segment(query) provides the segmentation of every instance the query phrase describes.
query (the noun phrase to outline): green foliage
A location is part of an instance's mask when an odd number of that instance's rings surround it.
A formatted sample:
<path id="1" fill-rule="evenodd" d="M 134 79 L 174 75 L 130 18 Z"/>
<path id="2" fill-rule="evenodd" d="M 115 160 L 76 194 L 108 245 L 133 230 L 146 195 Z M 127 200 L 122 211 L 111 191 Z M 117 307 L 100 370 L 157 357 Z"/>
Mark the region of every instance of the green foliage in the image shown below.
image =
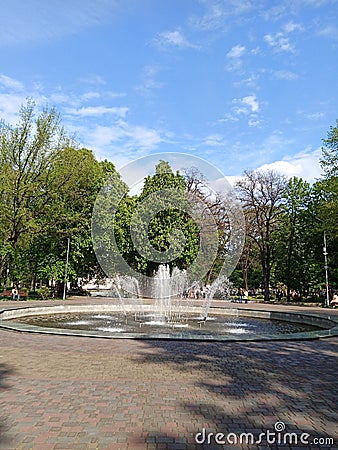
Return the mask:
<path id="1" fill-rule="evenodd" d="M 310 184 L 303 180 L 295 177 L 289 181 L 284 194 L 284 201 L 282 207 L 283 214 L 281 223 L 276 235 L 277 240 L 276 259 L 274 274 L 275 279 L 283 283 L 287 286 L 287 296 L 290 301 L 290 295 L 292 290 L 300 292 L 306 292 L 310 289 L 309 281 L 309 277 L 312 267 L 312 256 L 313 250 L 310 235 L 313 229 L 308 226 L 312 219 L 312 212 L 310 206 L 312 191 Z"/>
<path id="2" fill-rule="evenodd" d="M 48 287 L 44 287 L 37 289 L 37 291 L 36 291 L 41 298 L 43 300 L 47 300 L 50 296 L 50 291 Z"/>
<path id="3" fill-rule="evenodd" d="M 1 122 L 0 131 L 0 206 L 1 210 L 0 233 L 1 251 L 0 262 L 0 276 L 5 266 L 11 265 L 12 270 L 15 262 L 15 255 L 19 249 L 23 251 L 30 247 L 33 236 L 41 231 L 40 225 L 46 211 L 46 206 L 50 200 L 51 187 L 50 178 L 54 161 L 59 150 L 70 142 L 65 136 L 62 128 L 59 123 L 59 118 L 55 110 L 46 108 L 36 118 L 34 102 L 28 100 L 27 105 L 21 108 L 19 123 L 13 127 Z"/>
<path id="4" fill-rule="evenodd" d="M 185 210 L 187 208 L 185 192 L 186 185 L 183 176 L 178 173 L 174 174 L 167 162 L 161 160 L 155 169 L 155 174 L 146 178 L 143 189 L 138 198 L 125 197 L 119 206 L 115 222 L 115 232 L 118 246 L 124 258 L 135 270 L 151 276 L 161 263 L 169 262 L 172 267 L 187 268 L 196 257 L 199 246 L 199 232 L 198 228 Z"/>
<path id="5" fill-rule="evenodd" d="M 61 126 L 58 114 L 53 110 L 46 109 L 37 116 L 34 103 L 29 100 L 21 110 L 19 123 L 13 127 L 2 123 L 0 129 L 0 207 L 2 212 L 0 222 L 0 277 L 6 275 L 8 267 L 11 281 L 17 281 L 34 286 L 38 280 L 47 283 L 49 279 L 61 284 L 64 278 L 67 243 L 68 236 L 71 241 L 71 250 L 69 264 L 69 279 L 76 283 L 78 277 L 85 277 L 98 271 L 91 239 L 91 216 L 94 202 L 98 192 L 105 180 L 116 173 L 114 165 L 107 161 L 98 162 L 90 149 L 78 148 L 65 134 Z"/>
<path id="6" fill-rule="evenodd" d="M 336 125 L 330 127 L 327 138 L 323 140 L 324 145 L 322 148 L 322 156 L 321 163 L 323 170 L 324 168 L 326 178 L 334 177 L 338 177 L 338 120 L 336 120 Z"/>
<path id="7" fill-rule="evenodd" d="M 129 196 L 127 187 L 111 162 L 97 160 L 91 150 L 79 147 L 67 137 L 61 125 L 59 116 L 54 109 L 45 108 L 42 112 L 37 112 L 33 101 L 29 100 L 20 110 L 18 123 L 13 126 L 0 121 L 0 285 L 16 283 L 35 289 L 53 280 L 59 290 L 64 280 L 67 242 L 70 237 L 68 279 L 76 286 L 78 278 L 88 278 L 102 273 L 93 249 L 91 231 L 92 213 L 95 204 L 97 235 L 96 248 L 112 251 L 108 264 L 112 272 L 119 270 L 115 263 L 114 252 L 121 254 L 128 265 L 143 274 L 152 275 L 161 263 L 169 261 L 171 267 L 188 268 L 195 261 L 201 246 L 201 234 L 202 210 L 192 209 L 186 193 L 194 194 L 209 206 L 217 226 L 218 246 L 206 279 L 208 283 L 216 277 L 227 255 L 229 234 L 229 220 L 224 199 L 208 195 L 203 175 L 195 168 L 183 175 L 178 172 L 174 173 L 167 162 L 161 161 L 156 165 L 154 175 L 147 177 L 140 196 Z M 236 185 L 246 214 L 247 238 L 242 256 L 232 278 L 235 285 L 251 288 L 285 285 L 288 296 L 293 289 L 305 296 L 310 292 L 324 287 L 323 232 L 327 239 L 330 287 L 338 287 L 338 120 L 323 141 L 321 164 L 325 175 L 311 186 L 302 179 L 294 178 L 286 184 L 284 178 L 272 172 L 245 172 L 245 178 Z M 96 200 L 101 188 L 104 194 Z M 116 244 L 111 239 L 112 229 Z M 197 267 L 196 276 L 203 268 Z M 204 244 L 213 246 L 207 239 Z"/>

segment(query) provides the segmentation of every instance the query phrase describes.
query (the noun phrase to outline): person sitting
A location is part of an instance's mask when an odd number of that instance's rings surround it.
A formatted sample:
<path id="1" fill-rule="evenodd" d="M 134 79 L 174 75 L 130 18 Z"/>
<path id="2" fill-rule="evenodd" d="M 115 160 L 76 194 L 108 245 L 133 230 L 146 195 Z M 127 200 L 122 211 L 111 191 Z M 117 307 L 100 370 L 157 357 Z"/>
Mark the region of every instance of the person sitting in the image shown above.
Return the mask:
<path id="1" fill-rule="evenodd" d="M 334 309 L 337 305 L 338 307 L 338 296 L 336 292 L 334 295 L 333 293 L 333 297 L 330 303 Z"/>

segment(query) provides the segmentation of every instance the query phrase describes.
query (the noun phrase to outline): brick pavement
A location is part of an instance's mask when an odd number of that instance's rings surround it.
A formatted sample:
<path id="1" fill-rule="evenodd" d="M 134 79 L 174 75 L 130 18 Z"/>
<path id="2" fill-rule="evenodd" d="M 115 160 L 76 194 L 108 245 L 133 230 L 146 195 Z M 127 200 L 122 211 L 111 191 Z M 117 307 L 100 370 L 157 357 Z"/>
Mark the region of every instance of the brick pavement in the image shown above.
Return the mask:
<path id="1" fill-rule="evenodd" d="M 202 343 L 171 341 L 143 341 L 82 338 L 67 336 L 37 335 L 0 330 L 0 449 L 66 450 L 165 449 L 277 448 L 338 448 L 337 409 L 337 368 L 338 338 L 333 338 L 310 341 L 284 342 L 262 342 Z M 303 445 L 279 446 L 274 444 L 250 445 L 218 445 L 211 439 L 212 444 L 197 445 L 194 440 L 195 434 L 204 428 L 210 432 L 234 433 L 251 432 L 256 438 L 261 432 L 272 431 L 276 420 L 284 422 L 289 432 L 306 433 L 312 436 L 308 439 L 332 437 L 336 439 L 336 446 Z"/>

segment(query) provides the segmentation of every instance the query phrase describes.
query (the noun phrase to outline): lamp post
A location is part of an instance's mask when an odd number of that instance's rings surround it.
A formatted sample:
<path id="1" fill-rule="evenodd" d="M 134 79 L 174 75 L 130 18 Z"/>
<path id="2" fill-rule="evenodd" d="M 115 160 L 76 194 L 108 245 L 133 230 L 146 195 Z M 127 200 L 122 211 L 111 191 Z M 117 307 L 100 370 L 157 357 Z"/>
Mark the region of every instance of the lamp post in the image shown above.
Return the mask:
<path id="1" fill-rule="evenodd" d="M 65 300 L 66 296 L 66 290 L 68 274 L 68 267 L 69 259 L 70 241 L 70 237 L 68 237 L 67 244 L 67 250 L 66 261 L 65 272 L 64 283 L 63 296 L 63 300 Z"/>
<path id="2" fill-rule="evenodd" d="M 325 307 L 329 307 L 330 302 L 329 299 L 329 290 L 328 271 L 328 267 L 327 258 L 328 252 L 327 254 L 326 239 L 326 234 L 324 230 L 324 244 L 323 251 L 325 264 L 324 266 L 325 270 L 326 286 L 326 292 Z"/>

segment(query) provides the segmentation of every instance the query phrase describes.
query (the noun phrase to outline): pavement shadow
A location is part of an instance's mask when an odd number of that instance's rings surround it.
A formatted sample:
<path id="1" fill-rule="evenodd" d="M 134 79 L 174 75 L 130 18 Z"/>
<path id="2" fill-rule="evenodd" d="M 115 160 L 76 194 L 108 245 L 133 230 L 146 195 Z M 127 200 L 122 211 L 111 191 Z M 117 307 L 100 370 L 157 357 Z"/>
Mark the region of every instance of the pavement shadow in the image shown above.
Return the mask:
<path id="1" fill-rule="evenodd" d="M 1 399 L 1 394 L 6 390 L 11 388 L 11 386 L 9 382 L 9 378 L 14 372 L 14 370 L 6 364 L 0 363 L 0 397 Z M 6 411 L 2 408 L 0 410 L 0 444 L 4 443 L 8 443 L 5 435 L 6 429 L 6 421 L 7 419 L 5 415 L 4 415 Z"/>
<path id="2" fill-rule="evenodd" d="M 180 400 L 180 410 L 189 414 L 192 422 L 214 434 L 206 448 L 229 448 L 229 443 L 222 445 L 215 442 L 214 436 L 217 431 L 226 435 L 233 433 L 238 436 L 243 432 L 252 433 L 255 439 L 264 431 L 276 432 L 275 426 L 277 422 L 286 429 L 279 429 L 282 440 L 285 433 L 295 433 L 298 437 L 306 432 L 310 437 L 306 438 L 309 444 L 297 445 L 303 448 L 337 448 L 338 420 L 336 399 L 338 398 L 337 367 L 338 339 L 323 339 L 312 341 L 237 342 L 227 343 L 164 341 L 157 340 L 147 341 L 146 345 L 156 351 L 147 351 L 137 356 L 137 360 L 154 366 L 155 371 L 162 363 L 180 373 L 182 378 L 193 371 L 197 375 L 190 380 L 192 390 L 205 391 L 202 402 L 192 396 L 191 401 Z M 165 444 L 167 449 L 187 448 L 192 449 L 203 448 L 195 443 L 192 435 L 185 444 L 179 441 L 182 436 L 165 435 L 159 431 L 148 435 L 155 442 Z M 276 444 L 266 445 L 257 448 L 278 448 Z M 330 442 L 332 438 L 336 440 L 336 444 Z M 233 445 L 230 448 L 242 448 Z M 148 448 L 154 448 L 149 443 Z"/>

